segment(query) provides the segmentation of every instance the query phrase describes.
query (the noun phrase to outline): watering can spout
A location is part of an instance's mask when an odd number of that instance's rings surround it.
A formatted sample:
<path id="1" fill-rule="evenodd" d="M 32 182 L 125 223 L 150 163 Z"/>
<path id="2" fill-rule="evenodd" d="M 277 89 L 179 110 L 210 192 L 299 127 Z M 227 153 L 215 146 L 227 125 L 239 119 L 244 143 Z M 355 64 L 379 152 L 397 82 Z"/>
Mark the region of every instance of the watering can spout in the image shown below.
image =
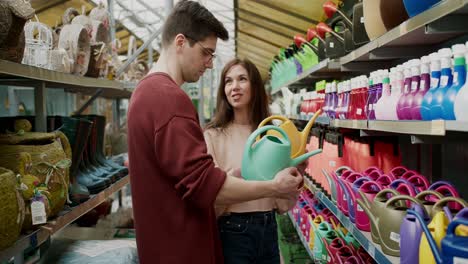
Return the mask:
<path id="1" fill-rule="evenodd" d="M 300 156 L 296 158 L 291 160 L 291 166 L 295 167 L 296 166 L 300 164 L 312 156 L 313 156 L 322 152 L 322 149 L 316 149 L 318 150 L 311 151 Z"/>
<path id="2" fill-rule="evenodd" d="M 301 133 L 303 138 L 305 137 L 304 141 L 306 142 L 307 137 L 309 134 L 312 127 L 315 122 L 315 121 L 322 112 L 322 111 L 320 108 L 313 116 L 309 121 Z"/>

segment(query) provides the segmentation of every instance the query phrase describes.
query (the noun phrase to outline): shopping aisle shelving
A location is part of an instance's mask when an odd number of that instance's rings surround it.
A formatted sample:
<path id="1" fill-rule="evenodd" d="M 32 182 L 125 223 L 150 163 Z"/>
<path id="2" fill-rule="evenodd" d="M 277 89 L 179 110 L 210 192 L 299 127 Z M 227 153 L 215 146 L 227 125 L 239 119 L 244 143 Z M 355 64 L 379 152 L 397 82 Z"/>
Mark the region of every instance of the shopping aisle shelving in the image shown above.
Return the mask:
<path id="1" fill-rule="evenodd" d="M 99 205 L 100 204 L 113 194 L 121 189 L 130 182 L 130 176 L 127 175 L 110 186 L 101 192 L 93 196 L 85 202 L 77 206 L 65 210 L 60 213 L 58 217 L 50 220 L 44 225 L 37 230 L 29 234 L 21 236 L 14 245 L 0 252 L 0 263 L 7 262 L 14 257 L 20 259 L 24 251 L 30 248 L 35 248 L 48 240 L 51 236 L 70 224 L 80 217 Z"/>
<path id="2" fill-rule="evenodd" d="M 311 190 L 318 199 L 321 202 L 334 214 L 343 225 L 355 238 L 376 262 L 380 264 L 395 264 L 400 263 L 400 258 L 398 257 L 389 256 L 383 253 L 379 245 L 372 242 L 371 236 L 370 232 L 365 232 L 358 229 L 354 225 L 347 216 L 345 216 L 327 196 L 321 191 L 307 178 L 305 178 L 305 186 Z"/>

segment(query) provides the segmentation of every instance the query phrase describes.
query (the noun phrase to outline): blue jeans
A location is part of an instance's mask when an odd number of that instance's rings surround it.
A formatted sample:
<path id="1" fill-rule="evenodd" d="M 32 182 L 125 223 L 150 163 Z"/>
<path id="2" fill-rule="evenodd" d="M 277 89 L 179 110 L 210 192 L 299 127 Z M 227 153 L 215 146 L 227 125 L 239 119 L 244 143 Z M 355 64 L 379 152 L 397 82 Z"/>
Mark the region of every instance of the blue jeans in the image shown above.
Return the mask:
<path id="1" fill-rule="evenodd" d="M 232 213 L 226 216 L 221 216 L 218 220 L 218 226 L 222 243 L 225 264 L 279 264 L 280 260 L 278 242 L 277 226 L 274 210 L 267 212 Z"/>

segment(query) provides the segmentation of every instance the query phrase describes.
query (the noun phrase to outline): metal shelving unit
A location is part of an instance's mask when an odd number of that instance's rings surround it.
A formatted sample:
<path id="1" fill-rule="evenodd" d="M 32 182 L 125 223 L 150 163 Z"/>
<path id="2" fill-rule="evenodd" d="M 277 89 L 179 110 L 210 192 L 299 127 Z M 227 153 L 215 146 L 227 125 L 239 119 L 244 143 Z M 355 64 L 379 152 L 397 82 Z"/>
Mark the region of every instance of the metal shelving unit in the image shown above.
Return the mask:
<path id="1" fill-rule="evenodd" d="M 348 217 L 344 215 L 328 197 L 322 192 L 309 180 L 305 176 L 305 186 L 310 189 L 319 200 L 334 214 L 343 225 L 356 239 L 369 254 L 377 263 L 382 264 L 395 264 L 400 263 L 400 258 L 398 257 L 389 256 L 383 253 L 380 246 L 372 242 L 371 236 L 370 232 L 366 232 L 362 231 L 355 227 Z"/>
<path id="2" fill-rule="evenodd" d="M 51 236 L 59 231 L 106 200 L 110 196 L 121 189 L 130 182 L 130 176 L 127 175 L 110 186 L 101 192 L 93 196 L 87 201 L 75 207 L 67 209 L 61 212 L 59 216 L 54 219 L 48 221 L 48 223 L 42 226 L 37 230 L 29 234 L 21 236 L 14 245 L 0 252 L 0 263 L 7 262 L 15 256 L 15 263 L 22 262 L 22 256 L 24 251 L 30 248 L 35 248 L 48 240 Z"/>

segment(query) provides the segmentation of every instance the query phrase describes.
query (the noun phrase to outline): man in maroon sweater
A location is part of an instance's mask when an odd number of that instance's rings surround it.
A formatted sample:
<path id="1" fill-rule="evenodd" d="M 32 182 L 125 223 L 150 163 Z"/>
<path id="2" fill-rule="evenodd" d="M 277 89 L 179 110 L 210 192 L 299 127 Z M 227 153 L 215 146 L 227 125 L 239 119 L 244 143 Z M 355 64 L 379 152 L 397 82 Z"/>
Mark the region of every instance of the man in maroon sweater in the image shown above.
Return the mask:
<path id="1" fill-rule="evenodd" d="M 289 197 L 297 194 L 297 190 L 302 181 L 302 175 L 294 168 L 289 168 L 278 173 L 274 180 L 262 182 L 246 181 L 230 176 L 215 166 L 211 156 L 207 154 L 207 149 L 196 111 L 190 99 L 179 86 L 186 82 L 196 82 L 207 68 L 211 68 L 218 37 L 227 41 L 229 35 L 223 25 L 205 8 L 195 1 L 180 1 L 166 20 L 162 35 L 162 51 L 153 71 L 142 80 L 132 96 L 128 113 L 128 140 L 132 194 L 138 250 L 140 262 L 144 264 L 151 263 L 173 264 L 192 263 L 214 264 L 223 262 L 214 209 L 214 205 L 225 205 L 268 197 Z"/>

